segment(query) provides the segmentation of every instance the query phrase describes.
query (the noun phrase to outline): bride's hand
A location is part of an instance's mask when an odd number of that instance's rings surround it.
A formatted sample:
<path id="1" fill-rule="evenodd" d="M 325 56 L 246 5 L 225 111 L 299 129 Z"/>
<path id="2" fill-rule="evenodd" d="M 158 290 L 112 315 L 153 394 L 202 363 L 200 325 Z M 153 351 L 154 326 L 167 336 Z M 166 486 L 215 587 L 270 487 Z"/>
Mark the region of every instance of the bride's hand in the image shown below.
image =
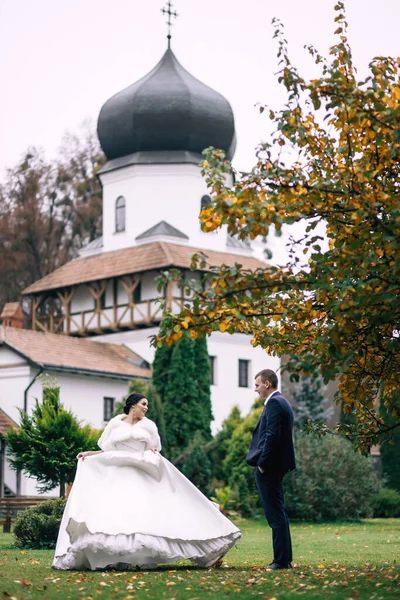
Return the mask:
<path id="1" fill-rule="evenodd" d="M 84 458 L 90 455 L 90 451 L 85 451 L 87 452 L 81 452 L 77 454 L 76 459 L 78 459 L 78 460 L 82 458 L 83 461 L 84 459 Z"/>

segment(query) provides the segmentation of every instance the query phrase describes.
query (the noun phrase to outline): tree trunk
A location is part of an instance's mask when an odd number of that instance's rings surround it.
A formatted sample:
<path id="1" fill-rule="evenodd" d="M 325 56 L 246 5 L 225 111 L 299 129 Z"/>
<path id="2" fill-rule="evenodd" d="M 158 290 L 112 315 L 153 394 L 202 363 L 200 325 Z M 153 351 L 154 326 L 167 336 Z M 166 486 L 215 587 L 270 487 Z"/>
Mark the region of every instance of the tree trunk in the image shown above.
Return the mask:
<path id="1" fill-rule="evenodd" d="M 63 498 L 65 498 L 66 492 L 65 480 L 63 479 L 61 479 L 60 482 L 60 492 L 59 496 Z"/>

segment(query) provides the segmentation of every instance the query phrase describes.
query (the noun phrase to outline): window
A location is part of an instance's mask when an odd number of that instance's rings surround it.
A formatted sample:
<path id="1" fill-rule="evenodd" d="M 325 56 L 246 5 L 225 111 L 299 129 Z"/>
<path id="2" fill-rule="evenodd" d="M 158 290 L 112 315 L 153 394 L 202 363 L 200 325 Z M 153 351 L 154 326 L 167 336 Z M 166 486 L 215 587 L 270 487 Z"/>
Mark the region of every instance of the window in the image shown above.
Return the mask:
<path id="1" fill-rule="evenodd" d="M 216 385 L 216 381 L 215 379 L 216 371 L 215 373 L 216 367 L 216 357 L 214 356 L 209 356 L 210 376 L 210 385 Z"/>
<path id="2" fill-rule="evenodd" d="M 249 364 L 248 360 L 239 359 L 238 368 L 239 366 L 239 379 L 238 383 L 239 387 L 248 387 Z"/>
<path id="3" fill-rule="evenodd" d="M 112 417 L 114 412 L 115 398 L 109 397 L 104 397 L 104 411 L 103 420 L 105 421 L 109 421 Z"/>
<path id="4" fill-rule="evenodd" d="M 211 199 L 209 195 L 203 195 L 201 199 L 201 210 L 202 210 L 209 205 L 210 205 L 211 201 Z"/>
<path id="5" fill-rule="evenodd" d="M 125 231 L 126 226 L 125 223 L 125 216 L 126 208 L 125 197 L 121 196 L 117 198 L 115 205 L 115 231 L 120 232 Z"/>

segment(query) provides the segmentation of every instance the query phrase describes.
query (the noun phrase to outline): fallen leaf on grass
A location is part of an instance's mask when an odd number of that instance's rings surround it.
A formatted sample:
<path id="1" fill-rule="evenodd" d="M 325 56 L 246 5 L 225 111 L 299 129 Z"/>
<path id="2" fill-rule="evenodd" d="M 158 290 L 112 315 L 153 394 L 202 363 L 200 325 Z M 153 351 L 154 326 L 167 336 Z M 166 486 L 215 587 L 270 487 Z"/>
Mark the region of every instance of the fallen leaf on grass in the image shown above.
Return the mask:
<path id="1" fill-rule="evenodd" d="M 20 580 L 14 580 L 14 583 L 20 584 L 22 586 L 28 587 L 32 586 L 32 583 L 22 579 Z"/>

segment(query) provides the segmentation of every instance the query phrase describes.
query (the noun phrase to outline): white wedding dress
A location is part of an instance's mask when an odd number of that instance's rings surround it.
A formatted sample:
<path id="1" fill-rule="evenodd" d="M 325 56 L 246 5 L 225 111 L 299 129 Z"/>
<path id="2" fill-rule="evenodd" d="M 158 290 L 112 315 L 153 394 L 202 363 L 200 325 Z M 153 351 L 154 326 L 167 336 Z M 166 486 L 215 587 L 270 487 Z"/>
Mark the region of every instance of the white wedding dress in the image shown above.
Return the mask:
<path id="1" fill-rule="evenodd" d="M 206 567 L 211 565 L 226 553 L 241 536 L 239 529 L 208 499 L 166 459 L 159 454 L 152 452 L 152 448 L 162 448 L 155 423 L 145 417 L 133 426 L 122 419 L 126 415 L 118 415 L 109 422 L 97 444 L 104 452 L 79 460 L 75 479 L 65 509 L 61 524 L 53 563 L 53 567 L 60 569 L 98 569 L 113 565 L 117 568 L 129 564 L 153 567 L 157 564 L 189 559 L 198 565 Z"/>

